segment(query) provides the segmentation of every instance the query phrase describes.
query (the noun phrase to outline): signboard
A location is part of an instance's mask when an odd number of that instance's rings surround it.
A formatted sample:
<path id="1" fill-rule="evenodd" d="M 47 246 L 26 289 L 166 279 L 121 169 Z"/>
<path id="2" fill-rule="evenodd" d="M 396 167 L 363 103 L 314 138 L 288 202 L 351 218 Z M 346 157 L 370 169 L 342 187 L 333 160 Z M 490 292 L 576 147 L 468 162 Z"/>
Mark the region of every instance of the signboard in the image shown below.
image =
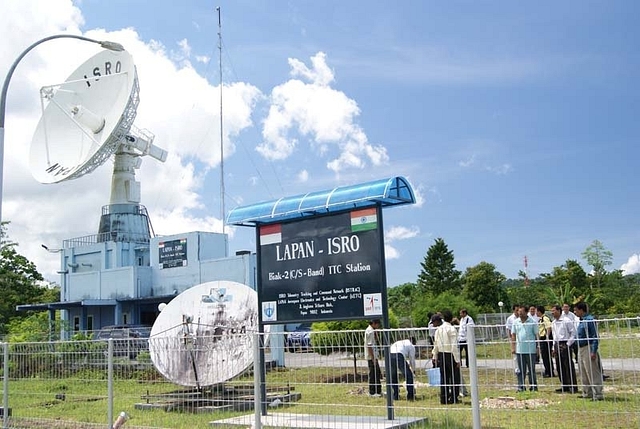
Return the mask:
<path id="1" fill-rule="evenodd" d="M 385 287 L 381 225 L 381 209 L 374 207 L 307 219 L 300 221 L 258 226 L 258 259 L 260 268 L 258 294 L 262 322 L 266 324 L 326 320 L 355 319 L 366 319 L 383 316 L 382 293 Z"/>
<path id="2" fill-rule="evenodd" d="M 187 238 L 183 239 L 180 239 L 163 242 L 159 242 L 159 268 L 162 269 L 187 266 Z"/>

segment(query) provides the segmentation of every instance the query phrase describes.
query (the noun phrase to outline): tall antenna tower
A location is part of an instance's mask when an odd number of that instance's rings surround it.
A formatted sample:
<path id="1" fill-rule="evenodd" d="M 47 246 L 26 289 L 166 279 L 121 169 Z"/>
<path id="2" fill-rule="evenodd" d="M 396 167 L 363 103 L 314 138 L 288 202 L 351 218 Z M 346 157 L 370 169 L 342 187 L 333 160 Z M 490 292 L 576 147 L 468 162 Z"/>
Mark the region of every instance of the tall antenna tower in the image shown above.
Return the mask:
<path id="1" fill-rule="evenodd" d="M 221 21 L 221 10 L 219 6 L 216 9 L 218 13 L 218 33 L 219 65 L 220 100 L 220 189 L 222 232 L 224 235 L 225 231 L 225 196 L 224 173 L 224 156 L 223 111 L 223 86 L 222 63 L 222 44 Z"/>
<path id="2" fill-rule="evenodd" d="M 528 270 L 528 259 L 526 255 L 524 257 L 524 283 L 525 287 L 528 287 L 529 285 Z"/>

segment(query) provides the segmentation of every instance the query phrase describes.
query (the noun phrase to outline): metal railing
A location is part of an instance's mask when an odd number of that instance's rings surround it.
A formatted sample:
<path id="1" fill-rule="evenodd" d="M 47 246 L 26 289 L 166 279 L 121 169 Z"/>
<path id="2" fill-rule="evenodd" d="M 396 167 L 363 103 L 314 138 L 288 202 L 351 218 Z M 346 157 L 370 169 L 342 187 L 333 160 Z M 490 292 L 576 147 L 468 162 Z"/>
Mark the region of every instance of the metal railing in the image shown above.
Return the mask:
<path id="1" fill-rule="evenodd" d="M 555 392 L 562 388 L 558 377 L 543 378 L 543 364 L 533 365 L 538 377 L 535 390 L 518 393 L 518 379 L 509 341 L 505 337 L 469 343 L 469 367 L 461 367 L 460 393 L 468 393 L 453 405 L 441 404 L 441 388 L 427 378 L 427 370 L 432 364 L 428 332 L 425 328 L 397 329 L 379 332 L 379 338 L 387 338 L 389 342 L 416 337 L 415 400 L 409 402 L 403 376 L 399 375 L 399 399 L 369 396 L 368 363 L 363 358 L 363 331 L 311 332 L 311 348 L 288 349 L 284 333 L 266 334 L 262 342 L 257 332 L 247 332 L 247 343 L 254 344 L 253 355 L 261 370 L 254 374 L 251 367 L 232 379 L 214 386 L 189 387 L 168 381 L 154 366 L 152 352 L 120 353 L 121 344 L 114 341 L 70 341 L 2 344 L 3 410 L 3 428 L 60 427 L 103 427 L 111 425 L 119 412 L 124 411 L 130 418 L 125 425 L 137 428 L 248 427 L 299 427 L 299 421 L 316 428 L 331 422 L 343 422 L 344 427 L 367 428 L 388 423 L 388 409 L 392 406 L 394 419 L 420 428 L 523 427 L 541 427 L 541 422 L 580 421 L 593 427 L 626 428 L 640 426 L 640 329 L 637 318 L 599 320 L 600 354 L 604 375 L 604 401 L 586 401 L 579 395 Z M 215 335 L 181 341 L 150 337 L 151 349 L 163 353 L 172 350 L 174 372 L 226 370 L 237 373 L 233 359 L 221 359 L 223 368 L 211 367 L 198 353 L 208 353 L 220 343 Z M 379 345 L 383 392 L 391 392 L 390 377 L 385 364 L 389 343 Z M 477 324 L 470 335 L 496 328 Z M 577 366 L 577 382 L 582 394 L 584 381 Z M 277 355 L 284 356 L 284 365 L 272 361 Z"/>

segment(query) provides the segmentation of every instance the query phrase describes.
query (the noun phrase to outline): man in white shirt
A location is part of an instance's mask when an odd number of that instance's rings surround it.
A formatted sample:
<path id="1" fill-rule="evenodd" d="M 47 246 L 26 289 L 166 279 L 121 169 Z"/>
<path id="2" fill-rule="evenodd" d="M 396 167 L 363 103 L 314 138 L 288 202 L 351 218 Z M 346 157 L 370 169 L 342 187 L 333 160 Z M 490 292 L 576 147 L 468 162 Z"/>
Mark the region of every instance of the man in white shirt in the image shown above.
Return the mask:
<path id="1" fill-rule="evenodd" d="M 415 354 L 416 337 L 412 337 L 409 339 L 401 340 L 392 344 L 389 349 L 390 357 L 390 379 L 393 392 L 393 400 L 399 400 L 399 394 L 398 369 L 402 372 L 406 382 L 407 394 L 407 400 L 411 401 L 415 400 L 414 371 L 416 367 Z"/>
<path id="2" fill-rule="evenodd" d="M 469 365 L 469 361 L 467 339 L 467 329 L 469 325 L 474 325 L 474 320 L 468 315 L 467 310 L 464 308 L 460 310 L 460 326 L 458 334 L 458 342 L 461 359 L 463 350 L 464 351 L 465 357 L 465 365 L 468 369 Z"/>
<path id="3" fill-rule="evenodd" d="M 570 306 L 565 302 L 562 306 L 562 313 L 564 317 L 573 322 L 577 330 L 580 320 L 574 313 L 570 311 Z M 579 363 L 578 358 L 578 347 L 577 342 L 574 342 L 570 349 L 570 353 L 574 358 L 577 365 Z"/>
<path id="4" fill-rule="evenodd" d="M 446 310 L 442 312 L 442 317 L 445 321 L 440 324 L 441 320 L 439 315 L 434 316 L 434 326 L 439 326 L 436 332 L 433 351 L 433 359 L 434 365 L 440 368 L 441 379 L 440 392 L 440 404 L 451 404 L 459 402 L 458 395 L 459 397 L 461 380 L 460 373 L 460 358 L 459 349 L 457 343 L 457 331 L 450 323 L 453 318 L 451 311 Z"/>
<path id="5" fill-rule="evenodd" d="M 429 344 L 432 348 L 434 344 L 435 333 L 437 328 L 433 323 L 433 314 L 430 313 L 428 314 L 429 318 L 428 328 Z"/>
<path id="6" fill-rule="evenodd" d="M 537 323 L 538 323 L 540 319 L 538 315 L 537 314 L 537 310 L 536 306 L 533 306 L 533 305 L 529 307 L 529 317 L 530 317 Z"/>
<path id="7" fill-rule="evenodd" d="M 513 324 L 518 317 L 518 311 L 519 305 L 515 304 L 512 307 L 512 313 L 506 320 L 506 325 L 505 323 L 506 328 L 507 336 L 511 341 L 511 333 Z"/>
<path id="8" fill-rule="evenodd" d="M 570 348 L 575 343 L 576 337 L 576 328 L 574 322 L 567 316 L 563 313 L 562 308 L 558 305 L 554 305 L 551 310 L 554 320 L 552 321 L 553 343 L 553 349 L 552 354 L 556 359 L 557 368 L 562 387 L 556 390 L 557 393 L 577 393 L 578 391 L 575 367 L 570 355 Z"/>
<path id="9" fill-rule="evenodd" d="M 368 379 L 369 385 L 369 395 L 372 396 L 378 397 L 382 396 L 381 372 L 378 360 L 378 355 L 376 335 L 375 330 L 381 328 L 381 323 L 380 319 L 374 319 L 369 322 L 369 326 L 365 329 L 364 344 L 364 355 L 367 360 L 369 373 Z"/>

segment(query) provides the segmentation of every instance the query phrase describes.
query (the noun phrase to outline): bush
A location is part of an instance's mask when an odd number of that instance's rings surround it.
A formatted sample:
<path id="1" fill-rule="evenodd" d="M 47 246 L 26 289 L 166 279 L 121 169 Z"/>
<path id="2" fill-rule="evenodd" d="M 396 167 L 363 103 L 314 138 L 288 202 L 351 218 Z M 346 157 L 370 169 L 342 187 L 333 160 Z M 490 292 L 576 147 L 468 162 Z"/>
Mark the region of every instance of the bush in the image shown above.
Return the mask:
<path id="1" fill-rule="evenodd" d="M 312 324 L 311 340 L 313 351 L 322 355 L 326 355 L 337 352 L 359 353 L 362 349 L 364 341 L 364 332 L 368 325 L 368 321 L 364 320 L 354 320 L 350 321 L 317 322 Z M 389 323 L 391 328 L 398 328 L 398 319 L 392 311 L 389 311 Z"/>

